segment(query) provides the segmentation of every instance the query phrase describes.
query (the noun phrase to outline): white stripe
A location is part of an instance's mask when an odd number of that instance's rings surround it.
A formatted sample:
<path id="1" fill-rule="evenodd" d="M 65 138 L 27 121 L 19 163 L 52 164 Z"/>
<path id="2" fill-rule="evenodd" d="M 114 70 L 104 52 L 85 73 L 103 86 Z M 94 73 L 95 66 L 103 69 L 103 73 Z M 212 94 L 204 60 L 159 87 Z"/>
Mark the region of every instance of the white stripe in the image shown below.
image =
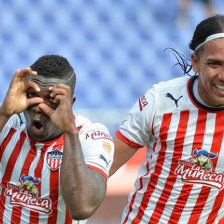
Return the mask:
<path id="1" fill-rule="evenodd" d="M 168 201 L 168 204 L 165 206 L 163 215 L 162 215 L 160 220 L 165 220 L 171 216 L 172 212 L 178 198 L 179 198 L 183 185 L 184 185 L 182 181 L 180 176 L 177 176 L 176 182 L 174 183 L 173 188 Z M 192 149 L 192 144 L 194 139 L 194 135 L 193 134 L 191 135 L 186 135 L 184 140 L 183 149 L 181 160 L 188 160 L 190 155 L 191 155 Z M 198 115 L 198 111 L 192 111 L 189 115 L 189 120 L 187 128 L 186 133 L 195 133 L 196 129 Z M 167 220 L 167 224 L 168 222 L 170 220 Z M 184 212 L 183 210 L 182 213 Z M 171 222 L 173 221 L 172 219 Z"/>
<path id="2" fill-rule="evenodd" d="M 10 183 L 14 183 L 16 186 L 19 182 L 19 178 L 22 170 L 23 165 L 25 162 L 25 160 L 30 150 L 30 145 L 29 140 L 27 137 L 25 140 L 22 148 L 20 154 L 19 154 L 14 167 L 12 174 Z M 10 146 L 10 143 L 9 144 Z"/>

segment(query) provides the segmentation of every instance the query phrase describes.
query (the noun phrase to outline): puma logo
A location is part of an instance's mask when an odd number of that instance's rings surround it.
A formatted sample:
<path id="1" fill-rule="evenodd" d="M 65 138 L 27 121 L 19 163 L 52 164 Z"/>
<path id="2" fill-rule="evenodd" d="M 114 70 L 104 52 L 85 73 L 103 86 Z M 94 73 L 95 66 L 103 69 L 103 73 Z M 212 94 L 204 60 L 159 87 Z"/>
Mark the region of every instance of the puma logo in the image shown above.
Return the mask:
<path id="1" fill-rule="evenodd" d="M 99 157 L 101 159 L 108 165 L 110 161 L 107 161 L 105 157 L 101 154 Z"/>
<path id="2" fill-rule="evenodd" d="M 181 96 L 177 99 L 176 99 L 169 93 L 167 93 L 166 96 L 167 97 L 174 101 L 177 108 L 178 106 L 178 102 L 180 99 L 181 98 L 184 96 Z"/>
<path id="3" fill-rule="evenodd" d="M 23 123 L 22 118 L 20 114 L 17 114 L 20 120 L 20 126 L 22 126 L 22 125 L 24 122 Z"/>

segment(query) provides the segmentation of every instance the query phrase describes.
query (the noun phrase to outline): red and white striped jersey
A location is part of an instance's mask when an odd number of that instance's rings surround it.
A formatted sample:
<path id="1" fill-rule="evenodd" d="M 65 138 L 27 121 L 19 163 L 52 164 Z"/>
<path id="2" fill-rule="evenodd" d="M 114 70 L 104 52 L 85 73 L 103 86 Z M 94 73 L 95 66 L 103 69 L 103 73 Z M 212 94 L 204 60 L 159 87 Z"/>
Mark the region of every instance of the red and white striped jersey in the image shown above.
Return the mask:
<path id="1" fill-rule="evenodd" d="M 138 100 L 134 106 L 130 111 L 127 118 L 121 125 L 116 134 L 123 141 L 133 147 L 147 146 L 146 162 L 141 165 L 135 185 L 135 191 L 129 195 L 129 202 L 123 211 L 122 223 L 134 224 L 159 223 L 167 224 L 168 223 L 176 224 L 197 223 L 206 224 L 217 223 L 224 215 L 224 173 L 224 108 L 217 108 L 207 107 L 201 104 L 196 98 L 193 93 L 193 85 L 197 77 L 184 77 L 157 84 Z"/>
<path id="2" fill-rule="evenodd" d="M 23 114 L 16 114 L 11 117 L 0 134 L 0 223 L 9 224 L 20 224 L 28 223 L 33 224 L 38 223 L 45 224 L 61 224 L 65 223 L 82 224 L 86 223 L 86 220 L 76 221 L 71 219 L 60 192 L 60 182 L 59 178 L 63 152 L 63 135 L 54 140 L 46 142 L 39 142 L 29 138 L 27 133 L 25 119 Z M 106 127 L 100 124 L 91 122 L 87 119 L 79 115 L 75 115 L 75 122 L 77 127 L 85 161 L 88 167 L 98 171 L 107 178 L 109 170 L 113 160 L 114 146 L 110 135 Z"/>

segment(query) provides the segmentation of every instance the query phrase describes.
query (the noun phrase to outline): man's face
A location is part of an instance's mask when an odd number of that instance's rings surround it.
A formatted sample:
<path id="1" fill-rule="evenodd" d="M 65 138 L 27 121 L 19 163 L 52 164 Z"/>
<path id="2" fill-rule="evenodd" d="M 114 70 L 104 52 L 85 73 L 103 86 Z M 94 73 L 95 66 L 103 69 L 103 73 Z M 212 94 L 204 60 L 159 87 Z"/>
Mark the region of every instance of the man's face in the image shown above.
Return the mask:
<path id="1" fill-rule="evenodd" d="M 40 109 L 39 104 L 38 104 L 30 106 L 25 112 L 25 115 L 27 123 L 27 128 L 29 136 L 34 139 L 40 141 L 44 141 L 53 139 L 60 135 L 61 133 L 60 129 L 55 126 L 47 115 L 43 113 L 44 112 Z M 45 105 L 46 104 L 53 109 L 56 109 L 58 105 L 53 102 L 54 98 L 50 97 L 50 94 L 49 87 L 52 86 L 52 78 L 50 85 L 47 84 L 47 80 L 45 77 L 45 82 L 38 80 L 38 76 L 33 81 L 37 83 L 40 88 L 40 92 L 36 92 L 33 88 L 29 88 L 27 91 L 27 98 L 37 97 L 41 97 L 44 101 Z M 53 83 L 53 85 L 59 84 L 58 83 L 58 82 Z"/>
<path id="2" fill-rule="evenodd" d="M 195 54 L 192 54 L 192 64 L 194 71 L 199 73 L 199 77 L 198 79 L 199 83 L 198 85 L 199 95 L 201 98 L 207 105 L 217 107 L 224 106 L 224 38 L 219 38 L 208 42 L 204 45 L 204 49 L 198 58 Z"/>

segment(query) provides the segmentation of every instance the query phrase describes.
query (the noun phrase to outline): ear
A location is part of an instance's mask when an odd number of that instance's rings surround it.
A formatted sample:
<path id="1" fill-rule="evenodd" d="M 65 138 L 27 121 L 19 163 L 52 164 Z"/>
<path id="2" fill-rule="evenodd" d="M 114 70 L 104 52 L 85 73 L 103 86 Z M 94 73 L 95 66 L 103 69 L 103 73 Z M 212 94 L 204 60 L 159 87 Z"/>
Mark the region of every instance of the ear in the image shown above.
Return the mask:
<path id="1" fill-rule="evenodd" d="M 76 97 L 72 97 L 71 102 L 72 106 L 75 102 L 76 100 Z"/>
<path id="2" fill-rule="evenodd" d="M 200 67 L 199 66 L 200 62 L 199 64 L 199 59 L 197 55 L 196 55 L 194 52 L 191 56 L 192 67 L 195 73 L 197 73 L 201 70 L 199 69 Z"/>

